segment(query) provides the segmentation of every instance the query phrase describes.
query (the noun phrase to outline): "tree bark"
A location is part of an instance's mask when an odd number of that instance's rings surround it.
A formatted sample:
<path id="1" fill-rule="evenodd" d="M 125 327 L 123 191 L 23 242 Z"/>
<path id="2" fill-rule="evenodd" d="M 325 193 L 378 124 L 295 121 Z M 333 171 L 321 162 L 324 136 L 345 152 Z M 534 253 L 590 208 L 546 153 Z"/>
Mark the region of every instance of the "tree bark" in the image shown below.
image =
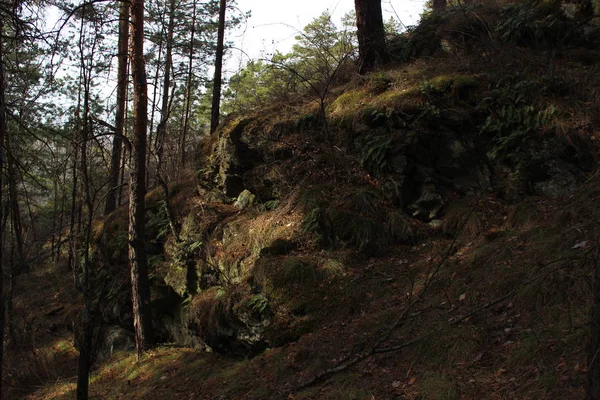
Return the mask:
<path id="1" fill-rule="evenodd" d="M 358 65 L 359 73 L 363 74 L 389 62 L 390 58 L 386 49 L 385 34 L 381 4 L 381 0 L 355 0 L 355 6 L 357 22 L 357 34 L 359 45 L 359 63 Z"/>
<path id="2" fill-rule="evenodd" d="M 7 165 L 8 194 L 10 207 L 11 224 L 16 245 L 16 255 L 14 259 L 14 270 L 10 272 L 13 274 L 18 275 L 23 272 L 28 272 L 28 267 L 25 263 L 24 251 L 23 234 L 20 209 L 18 199 L 16 176 L 17 172 L 15 166 L 15 153 L 9 136 L 8 134 L 5 138 L 6 159 Z"/>
<path id="3" fill-rule="evenodd" d="M 186 165 L 186 144 L 189 127 L 189 119 L 191 107 L 192 90 L 191 85 L 192 85 L 194 44 L 196 25 L 196 13 L 197 5 L 196 0 L 194 0 L 192 6 L 191 35 L 190 42 L 190 46 L 188 58 L 188 74 L 186 86 L 186 105 L 182 132 L 180 140 L 181 165 L 184 169 Z"/>
<path id="4" fill-rule="evenodd" d="M 0 311 L 0 336 L 0 377 L 1 379 L 3 371 L 4 345 L 5 315 L 3 311 L 4 309 L 4 274 L 2 268 L 3 262 L 2 262 L 4 242 L 3 230 L 0 230 Z M 3 42 L 0 36 L 0 143 L 4 143 L 5 137 L 8 135 L 6 117 L 5 88 L 6 86 L 5 78 L 4 65 Z M 4 154 L 0 150 L 0 176 L 1 178 L 4 165 Z M 0 17 L 0 32 L 3 32 L 4 24 L 3 17 Z M 2 199 L 3 185 L 0 177 L 0 200 Z M 2 398 L 2 392 L 3 388 L 2 379 L 0 380 L 0 398 Z M 2 209 L 0 206 L 0 222 L 2 219 Z"/>
<path id="5" fill-rule="evenodd" d="M 132 166 L 130 176 L 129 231 L 129 257 L 131 277 L 134 326 L 137 357 L 141 358 L 147 346 L 153 345 L 153 337 L 150 304 L 150 296 L 146 254 L 145 249 L 145 239 L 146 149 L 146 139 L 148 119 L 147 110 L 147 80 L 143 50 L 144 32 L 144 0 L 132 0 L 131 5 L 132 29 L 132 38 L 130 52 L 134 93 L 133 115 Z"/>
<path id="6" fill-rule="evenodd" d="M 593 283 L 593 304 L 591 326 L 592 330 L 591 345 L 589 356 L 588 373 L 588 387 L 586 399 L 589 400 L 600 400 L 600 265 L 599 261 L 600 255 L 600 249 L 596 249 L 594 274 Z"/>
<path id="7" fill-rule="evenodd" d="M 121 157 L 122 139 L 124 131 L 126 102 L 128 81 L 127 71 L 128 55 L 129 29 L 129 4 L 121 1 L 120 6 L 119 27 L 118 50 L 118 76 L 117 99 L 117 105 L 115 121 L 115 133 L 113 143 L 111 158 L 110 177 L 109 190 L 106 199 L 105 210 L 104 215 L 112 213 L 117 208 L 117 192 L 119 184 L 119 176 L 121 164 Z"/>
<path id="8" fill-rule="evenodd" d="M 76 395 L 78 400 L 87 400 L 89 395 L 89 372 L 91 368 L 91 338 L 93 329 L 89 310 L 86 303 L 86 307 L 82 310 L 80 324 L 82 331 L 82 341 L 80 345 L 78 361 L 78 369 Z"/>
<path id="9" fill-rule="evenodd" d="M 158 89 L 158 85 L 160 73 L 160 67 L 163 53 L 163 49 L 165 46 L 165 16 L 167 13 L 167 5 L 166 5 L 160 16 L 161 29 L 161 33 L 158 38 L 159 42 L 158 55 L 156 65 L 155 74 L 153 80 L 153 94 L 152 99 L 151 114 L 149 122 L 148 140 L 147 149 L 146 180 L 147 186 L 151 188 L 151 178 L 150 173 L 151 159 L 155 148 L 152 144 L 153 140 L 155 115 L 157 103 Z"/>
<path id="10" fill-rule="evenodd" d="M 211 112 L 211 124 L 210 131 L 211 133 L 215 132 L 219 124 L 220 112 L 221 89 L 222 81 L 222 68 L 224 48 L 224 41 L 226 10 L 226 0 L 220 0 L 218 35 L 215 66 L 215 72 L 213 84 L 213 92 Z"/>
<path id="11" fill-rule="evenodd" d="M 92 197 L 88 158 L 88 142 L 90 138 L 90 105 L 91 79 L 93 71 L 93 63 L 87 63 L 84 51 L 85 46 L 83 34 L 79 42 L 83 85 L 83 112 L 80 121 L 79 139 L 80 157 L 79 174 L 81 178 L 82 188 L 81 196 L 83 197 L 79 204 L 78 225 L 80 247 L 83 251 L 82 277 L 80 283 L 80 290 L 82 291 L 85 303 L 81 321 L 82 338 L 78 360 L 77 381 L 77 400 L 87 400 L 89 395 L 89 376 L 93 362 L 91 353 L 93 326 L 90 316 L 93 303 L 90 278 L 91 269 L 90 254 L 91 228 L 94 211 L 94 203 Z M 95 40 L 90 49 L 91 57 L 93 59 L 96 44 Z M 84 223 L 83 216 L 83 205 L 85 205 L 86 217 Z M 84 21 L 82 18 L 81 32 L 83 32 Z"/>
<path id="12" fill-rule="evenodd" d="M 161 112 L 161 118 L 157 128 L 155 143 L 155 152 L 157 160 L 156 173 L 156 179 L 160 182 L 163 164 L 164 141 L 166 132 L 166 127 L 170 112 L 169 106 L 170 104 L 169 91 L 171 79 L 173 41 L 174 33 L 174 20 L 175 16 L 176 0 L 170 0 L 169 11 L 169 21 L 168 23 L 165 62 L 165 71 L 163 83 L 163 88 Z"/>

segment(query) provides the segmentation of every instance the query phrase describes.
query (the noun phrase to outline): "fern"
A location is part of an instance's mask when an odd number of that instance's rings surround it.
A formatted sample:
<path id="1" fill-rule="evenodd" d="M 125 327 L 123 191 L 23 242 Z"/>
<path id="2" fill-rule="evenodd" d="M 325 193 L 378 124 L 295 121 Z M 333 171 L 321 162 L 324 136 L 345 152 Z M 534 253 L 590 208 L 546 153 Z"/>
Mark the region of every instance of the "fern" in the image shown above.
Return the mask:
<path id="1" fill-rule="evenodd" d="M 527 95 L 537 83 L 531 80 L 525 80 L 510 84 L 505 81 L 499 81 L 491 92 L 491 95 L 483 100 L 478 108 L 489 114 L 481 128 L 480 133 L 492 136 L 493 147 L 488 154 L 490 158 L 495 160 L 507 158 L 515 150 L 530 136 L 551 122 L 556 113 L 555 106 L 541 108 L 528 102 Z"/>
<path id="2" fill-rule="evenodd" d="M 248 301 L 248 304 L 249 308 L 256 312 L 260 313 L 264 313 L 268 308 L 269 306 L 269 302 L 267 298 L 262 294 L 255 294 L 257 295 L 253 295 Z"/>
<path id="3" fill-rule="evenodd" d="M 390 153 L 394 150 L 394 141 L 392 137 L 385 135 L 371 135 L 367 138 L 367 142 L 362 151 L 360 157 L 361 162 L 366 169 L 373 173 L 379 174 L 388 170 L 388 161 Z"/>

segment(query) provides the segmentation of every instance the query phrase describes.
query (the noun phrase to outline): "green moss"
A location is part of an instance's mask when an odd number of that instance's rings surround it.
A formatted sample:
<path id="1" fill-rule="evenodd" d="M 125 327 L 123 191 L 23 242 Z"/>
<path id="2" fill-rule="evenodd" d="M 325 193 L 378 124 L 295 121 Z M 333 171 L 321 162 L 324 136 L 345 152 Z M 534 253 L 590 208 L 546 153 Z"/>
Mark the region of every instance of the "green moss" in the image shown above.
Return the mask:
<path id="1" fill-rule="evenodd" d="M 378 71 L 369 75 L 366 86 L 369 91 L 376 94 L 384 92 L 389 89 L 393 82 L 392 78 L 387 72 L 383 71 Z"/>
<path id="2" fill-rule="evenodd" d="M 351 90 L 342 94 L 335 99 L 328 108 L 328 112 L 334 114 L 347 114 L 355 112 L 360 108 L 366 96 L 364 92 L 355 90 Z"/>
<path id="3" fill-rule="evenodd" d="M 427 84 L 426 88 L 433 91 L 436 94 L 445 94 L 457 97 L 464 98 L 468 96 L 471 90 L 478 87 L 479 83 L 476 77 L 464 75 L 440 75 L 430 80 Z"/>

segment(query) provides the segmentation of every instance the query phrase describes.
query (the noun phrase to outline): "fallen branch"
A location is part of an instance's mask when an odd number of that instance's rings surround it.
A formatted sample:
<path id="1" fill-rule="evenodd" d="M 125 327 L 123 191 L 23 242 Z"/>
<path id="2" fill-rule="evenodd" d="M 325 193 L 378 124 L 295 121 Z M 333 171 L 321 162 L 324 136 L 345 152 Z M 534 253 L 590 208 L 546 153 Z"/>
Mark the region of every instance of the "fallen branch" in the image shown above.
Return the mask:
<path id="1" fill-rule="evenodd" d="M 312 378 L 304 383 L 296 387 L 293 391 L 298 391 L 313 385 L 325 378 L 334 374 L 345 370 L 382 351 L 380 346 L 390 338 L 393 333 L 407 317 L 411 311 L 419 302 L 427 292 L 435 278 L 451 255 L 458 241 L 458 238 L 470 216 L 470 214 L 464 221 L 454 239 L 444 254 L 441 260 L 437 263 L 428 271 L 425 285 L 417 299 L 411 301 L 414 287 L 411 291 L 409 299 L 410 304 L 406 307 L 402 313 L 391 325 L 387 330 L 371 347 L 368 351 L 355 356 L 346 357 L 339 361 L 337 365 L 316 375 Z M 414 343 L 412 341 L 398 346 L 398 350 Z"/>
<path id="2" fill-rule="evenodd" d="M 387 333 L 383 336 L 367 351 L 357 355 L 344 358 L 335 366 L 319 373 L 307 381 L 294 388 L 293 391 L 296 392 L 311 386 L 334 374 L 347 370 L 353 366 L 375 355 L 399 351 L 416 344 L 452 326 L 458 325 L 484 310 L 503 302 L 514 296 L 518 290 L 537 281 L 541 281 L 557 269 L 562 266 L 562 262 L 585 259 L 587 257 L 564 257 L 541 264 L 539 270 L 546 268 L 552 265 L 557 265 L 545 273 L 534 277 L 518 285 L 504 295 L 492 300 L 468 313 L 425 334 L 406 342 L 391 346 L 382 347 L 382 344 L 388 340 L 392 334 L 408 316 L 411 309 L 421 300 L 437 274 L 449 256 L 456 243 L 456 238 L 446 253 L 446 254 L 433 270 L 431 277 L 417 299 L 406 308 L 401 315 L 389 329 Z"/>

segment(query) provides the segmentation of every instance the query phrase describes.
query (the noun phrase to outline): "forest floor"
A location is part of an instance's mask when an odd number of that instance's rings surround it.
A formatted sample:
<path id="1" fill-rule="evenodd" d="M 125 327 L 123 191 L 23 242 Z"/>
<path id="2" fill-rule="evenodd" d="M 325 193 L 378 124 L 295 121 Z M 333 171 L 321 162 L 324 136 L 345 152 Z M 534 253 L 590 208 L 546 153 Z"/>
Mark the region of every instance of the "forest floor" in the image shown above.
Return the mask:
<path id="1" fill-rule="evenodd" d="M 597 213 L 600 185 L 593 184 L 568 198 L 557 200 L 530 198 L 523 203 L 536 212 L 525 217 L 516 217 L 515 208 L 494 197 L 479 198 L 473 206 L 489 212 L 490 218 L 483 220 L 485 235 L 457 242 L 434 232 L 418 246 L 398 246 L 387 256 L 362 260 L 346 271 L 341 292 L 330 297 L 323 285 L 313 288 L 324 309 L 331 309 L 327 323 L 296 341 L 249 359 L 233 359 L 216 354 L 173 347 L 154 348 L 138 363 L 132 353 L 120 353 L 95 368 L 91 380 L 91 398 L 152 399 L 392 399 L 543 399 L 576 399 L 584 396 L 591 288 L 592 254 L 600 230 L 591 231 L 586 219 Z M 9 351 L 9 359 L 19 359 L 8 372 L 9 381 L 30 382 L 28 387 L 10 387 L 11 398 L 52 399 L 74 397 L 76 354 L 69 331 L 55 329 L 76 308 L 70 282 L 64 279 L 64 272 L 50 268 L 35 271 L 18 281 L 15 307 L 34 323 L 37 340 L 27 350 Z M 383 350 L 381 354 L 368 355 L 355 365 L 324 377 L 306 388 L 301 387 L 310 379 L 373 347 Z M 420 280 L 412 294 L 405 292 L 403 280 L 412 269 Z M 391 334 L 385 345 L 376 343 L 382 336 Z M 360 298 L 360 313 L 348 309 L 357 305 Z M 425 283 L 434 273 L 436 285 Z M 557 217 L 566 223 L 557 225 Z"/>

